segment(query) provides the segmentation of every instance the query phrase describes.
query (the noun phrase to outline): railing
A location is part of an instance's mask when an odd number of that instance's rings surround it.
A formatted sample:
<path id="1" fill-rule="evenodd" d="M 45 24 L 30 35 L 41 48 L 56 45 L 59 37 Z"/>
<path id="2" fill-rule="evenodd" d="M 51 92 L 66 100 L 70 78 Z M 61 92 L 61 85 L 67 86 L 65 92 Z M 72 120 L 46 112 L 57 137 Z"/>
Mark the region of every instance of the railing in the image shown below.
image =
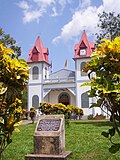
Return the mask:
<path id="1" fill-rule="evenodd" d="M 62 78 L 50 79 L 46 79 L 45 78 L 44 83 L 60 83 L 64 82 L 62 83 L 67 82 L 75 82 L 75 77 L 70 77 L 66 78 Z"/>

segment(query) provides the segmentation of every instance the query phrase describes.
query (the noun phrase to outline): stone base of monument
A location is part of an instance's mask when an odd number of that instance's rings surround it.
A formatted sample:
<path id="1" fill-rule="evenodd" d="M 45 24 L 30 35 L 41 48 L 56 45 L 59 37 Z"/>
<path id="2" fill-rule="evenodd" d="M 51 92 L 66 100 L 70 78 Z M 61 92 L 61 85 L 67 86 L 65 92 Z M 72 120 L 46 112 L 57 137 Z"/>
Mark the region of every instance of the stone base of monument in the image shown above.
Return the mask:
<path id="1" fill-rule="evenodd" d="M 64 115 L 41 115 L 36 127 L 34 135 L 34 150 L 33 154 L 29 154 L 25 156 L 25 160 L 67 160 L 67 159 L 71 154 L 71 152 L 69 151 L 65 151 L 65 136 L 64 119 Z"/>
<path id="2" fill-rule="evenodd" d="M 63 154 L 59 155 L 53 155 L 39 154 L 29 154 L 25 156 L 25 160 L 67 160 L 67 159 L 71 154 L 73 152 L 67 151 L 66 150 Z"/>

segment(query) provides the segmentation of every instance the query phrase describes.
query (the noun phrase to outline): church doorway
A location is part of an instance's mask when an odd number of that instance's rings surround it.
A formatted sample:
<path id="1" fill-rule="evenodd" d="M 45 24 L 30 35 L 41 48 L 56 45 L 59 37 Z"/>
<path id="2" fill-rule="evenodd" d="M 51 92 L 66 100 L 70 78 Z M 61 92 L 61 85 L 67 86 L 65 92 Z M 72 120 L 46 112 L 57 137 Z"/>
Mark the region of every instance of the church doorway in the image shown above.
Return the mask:
<path id="1" fill-rule="evenodd" d="M 58 102 L 63 104 L 66 105 L 66 106 L 70 104 L 70 98 L 69 94 L 65 93 L 62 93 L 59 95 Z"/>

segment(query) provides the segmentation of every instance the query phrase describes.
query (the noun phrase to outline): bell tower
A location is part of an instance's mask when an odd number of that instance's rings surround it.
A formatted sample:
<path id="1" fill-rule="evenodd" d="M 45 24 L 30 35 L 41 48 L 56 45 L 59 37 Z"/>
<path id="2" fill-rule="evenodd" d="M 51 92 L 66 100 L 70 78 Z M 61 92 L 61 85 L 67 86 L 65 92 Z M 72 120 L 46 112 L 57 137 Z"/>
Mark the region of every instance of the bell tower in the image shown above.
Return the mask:
<path id="1" fill-rule="evenodd" d="M 36 41 L 33 47 L 30 51 L 29 53 L 29 57 L 27 63 L 29 64 L 30 68 L 29 73 L 28 90 L 28 109 L 29 111 L 31 107 L 35 107 L 37 109 L 38 107 L 40 102 L 42 102 L 43 98 L 43 84 L 44 80 L 49 78 L 49 66 L 50 66 L 48 58 L 49 53 L 48 48 L 44 48 L 42 42 L 40 38 L 40 36 L 38 36 Z"/>
<path id="2" fill-rule="evenodd" d="M 90 61 L 90 57 L 95 48 L 94 47 L 94 43 L 89 41 L 85 31 L 83 31 L 81 38 L 78 44 L 75 44 L 74 49 L 74 56 L 75 66 L 76 82 L 76 105 L 79 107 L 84 109 L 84 114 L 87 115 L 92 114 L 92 110 L 91 112 L 89 108 L 91 101 L 92 103 L 92 100 L 88 98 L 88 96 L 86 92 L 86 91 L 90 89 L 89 88 L 88 86 L 82 87 L 80 87 L 83 83 L 89 81 L 87 74 L 84 72 L 82 70 L 84 66 L 87 61 Z"/>

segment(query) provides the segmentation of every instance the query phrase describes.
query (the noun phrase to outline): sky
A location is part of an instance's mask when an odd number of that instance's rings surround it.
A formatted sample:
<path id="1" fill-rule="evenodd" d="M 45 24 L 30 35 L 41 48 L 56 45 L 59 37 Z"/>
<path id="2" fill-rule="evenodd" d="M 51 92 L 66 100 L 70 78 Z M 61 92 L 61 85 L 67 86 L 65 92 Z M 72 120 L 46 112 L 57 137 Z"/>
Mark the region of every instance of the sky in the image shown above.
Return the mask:
<path id="1" fill-rule="evenodd" d="M 44 47 L 49 49 L 49 60 L 52 64 L 53 68 L 52 67 L 53 72 L 64 68 L 65 61 L 68 60 L 68 69 L 74 70 L 74 59 L 73 61 L 74 53 L 74 47 L 75 43 L 79 43 L 83 30 L 85 30 L 88 36 L 91 41 L 95 41 L 95 33 L 99 33 L 99 29 L 97 26 L 99 19 L 98 14 L 104 12 L 102 11 L 109 12 L 115 12 L 116 14 L 120 13 L 120 0 L 0 0 L 0 27 L 2 27 L 6 34 L 10 34 L 16 41 L 18 46 L 20 46 L 22 51 L 21 58 L 27 60 L 30 49 L 34 46 L 37 36 L 40 36 Z"/>

